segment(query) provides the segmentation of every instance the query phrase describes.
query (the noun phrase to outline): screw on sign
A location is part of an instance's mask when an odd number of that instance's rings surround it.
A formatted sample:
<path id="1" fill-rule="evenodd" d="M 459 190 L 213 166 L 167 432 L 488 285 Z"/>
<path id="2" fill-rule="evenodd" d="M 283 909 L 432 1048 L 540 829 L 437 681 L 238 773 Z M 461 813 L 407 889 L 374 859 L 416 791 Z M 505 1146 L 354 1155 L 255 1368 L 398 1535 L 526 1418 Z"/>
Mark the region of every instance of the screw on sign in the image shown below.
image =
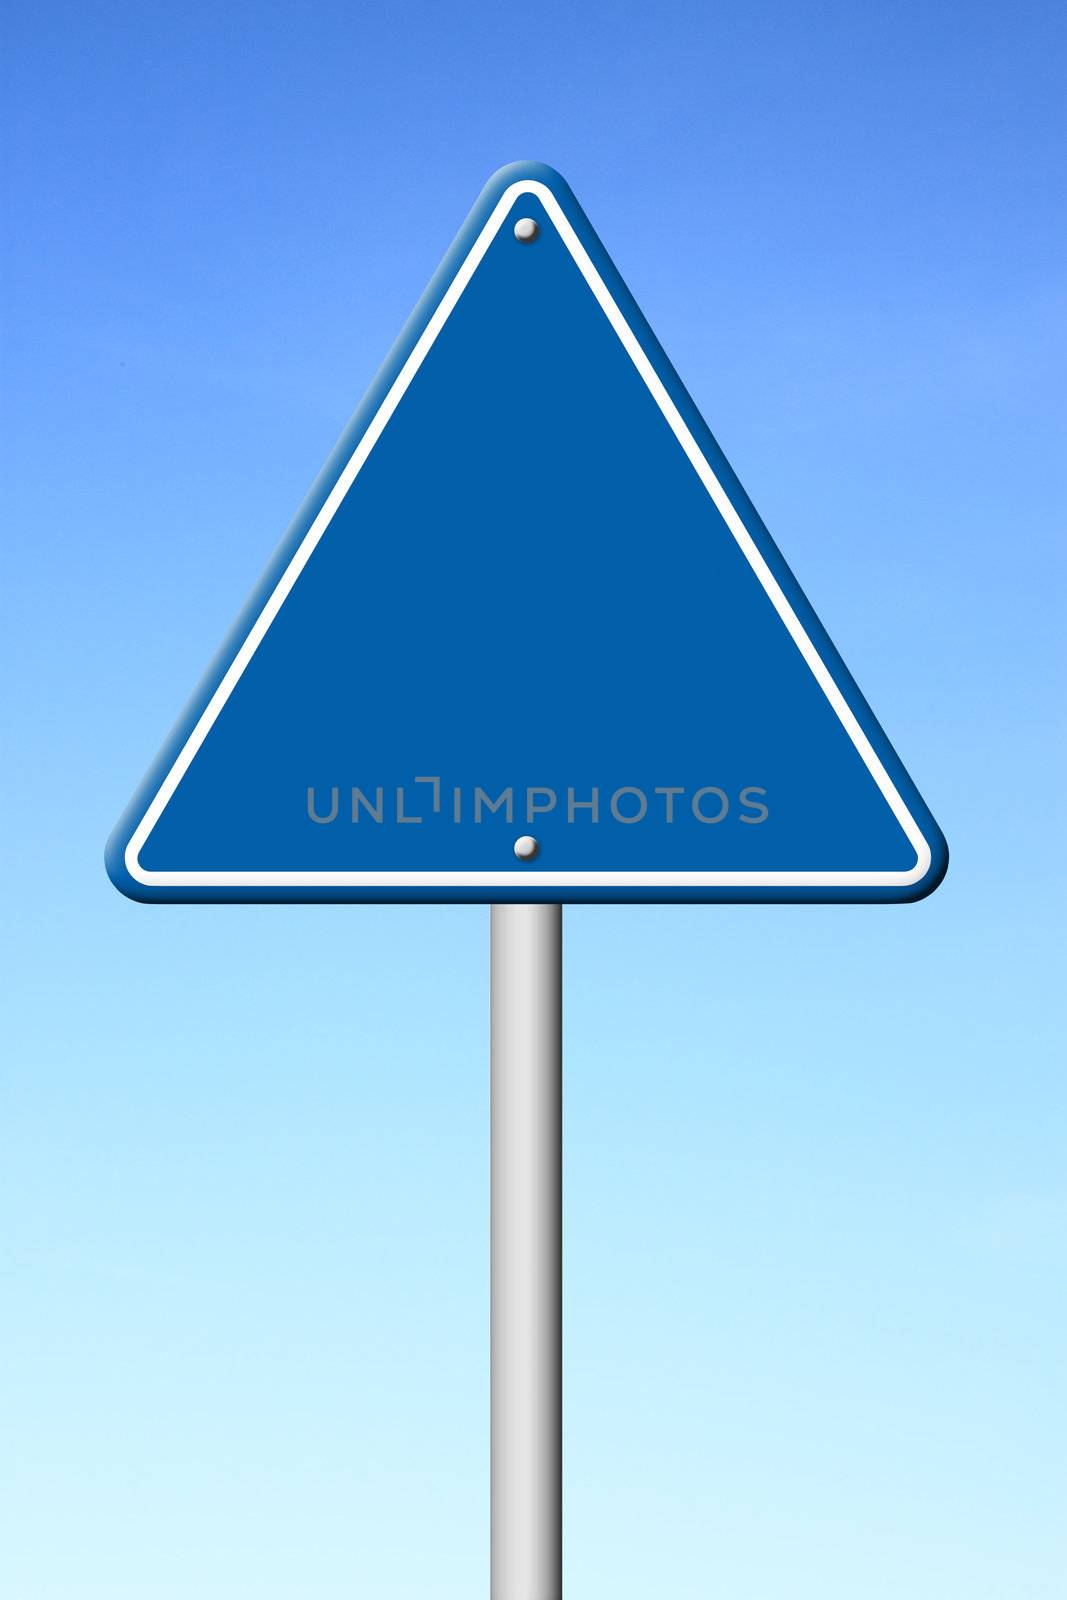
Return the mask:
<path id="1" fill-rule="evenodd" d="M 948 861 L 941 832 L 569 189 L 549 167 L 518 163 L 491 178 L 191 702 L 108 841 L 107 870 L 121 891 L 141 901 L 485 902 L 492 906 L 491 1566 L 493 1600 L 545 1600 L 560 1593 L 560 1149 L 562 904 L 569 902 L 916 901 L 938 886 Z"/>

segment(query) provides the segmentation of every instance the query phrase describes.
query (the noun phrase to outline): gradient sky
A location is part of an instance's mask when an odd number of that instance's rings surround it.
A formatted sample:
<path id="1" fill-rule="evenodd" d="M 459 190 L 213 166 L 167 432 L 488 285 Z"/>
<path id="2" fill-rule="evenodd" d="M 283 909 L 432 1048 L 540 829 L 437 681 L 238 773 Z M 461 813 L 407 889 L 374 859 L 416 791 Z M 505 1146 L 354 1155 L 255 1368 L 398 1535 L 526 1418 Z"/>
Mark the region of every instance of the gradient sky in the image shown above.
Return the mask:
<path id="1" fill-rule="evenodd" d="M 484 908 L 143 908 L 121 900 L 102 871 L 104 839 L 488 175 L 509 159 L 545 159 L 568 178 L 950 839 L 952 868 L 936 897 L 916 907 L 571 909 L 566 916 L 566 1573 L 568 1593 L 624 1600 L 1061 1600 L 1067 1586 L 1067 1078 L 1063 1058 L 1063 706 L 1065 21 L 1058 5 L 703 5 L 56 5 L 45 1 L 8 15 L 5 53 L 5 767 L 4 1064 L 0 1078 L 0 1595 L 5 1600 L 467 1600 L 487 1587 L 487 933 Z"/>

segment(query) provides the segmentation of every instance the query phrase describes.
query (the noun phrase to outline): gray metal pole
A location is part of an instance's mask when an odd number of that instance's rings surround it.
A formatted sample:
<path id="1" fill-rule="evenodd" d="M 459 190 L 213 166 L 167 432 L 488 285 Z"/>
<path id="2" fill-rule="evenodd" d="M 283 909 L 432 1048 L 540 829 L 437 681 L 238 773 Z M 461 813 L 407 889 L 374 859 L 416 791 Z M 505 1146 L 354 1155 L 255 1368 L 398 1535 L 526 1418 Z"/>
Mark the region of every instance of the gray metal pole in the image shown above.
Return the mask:
<path id="1" fill-rule="evenodd" d="M 561 1600 L 561 1574 L 561 1271 L 562 907 L 518 904 L 491 907 L 491 1600 Z"/>

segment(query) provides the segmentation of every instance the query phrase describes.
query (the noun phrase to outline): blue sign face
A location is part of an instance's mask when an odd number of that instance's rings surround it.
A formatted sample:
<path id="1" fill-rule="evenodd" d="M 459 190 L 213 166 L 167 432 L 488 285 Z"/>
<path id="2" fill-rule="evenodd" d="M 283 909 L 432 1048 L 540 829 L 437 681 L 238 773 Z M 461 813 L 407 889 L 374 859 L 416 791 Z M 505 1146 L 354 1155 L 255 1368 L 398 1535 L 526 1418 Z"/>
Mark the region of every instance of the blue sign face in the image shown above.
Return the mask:
<path id="1" fill-rule="evenodd" d="M 939 884 L 948 855 L 940 832 L 562 178 L 544 166 L 505 167 L 487 186 L 207 675 L 108 844 L 107 867 L 118 888 L 140 900 L 540 901 L 912 900 Z"/>

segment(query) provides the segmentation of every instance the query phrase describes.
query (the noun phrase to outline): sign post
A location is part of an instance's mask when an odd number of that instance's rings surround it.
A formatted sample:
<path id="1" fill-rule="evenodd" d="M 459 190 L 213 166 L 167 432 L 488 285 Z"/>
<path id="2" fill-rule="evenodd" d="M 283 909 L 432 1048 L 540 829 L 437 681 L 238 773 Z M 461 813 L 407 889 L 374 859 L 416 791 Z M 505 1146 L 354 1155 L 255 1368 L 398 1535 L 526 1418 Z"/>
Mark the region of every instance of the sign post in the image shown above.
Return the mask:
<path id="1" fill-rule="evenodd" d="M 492 177 L 108 843 L 106 865 L 115 885 L 134 900 L 158 902 L 477 902 L 492 905 L 492 1600 L 554 1600 L 560 1593 L 561 921 L 564 903 L 904 902 L 930 894 L 946 871 L 948 849 L 933 817 L 568 186 L 550 167 L 521 162 Z"/>
<path id="2" fill-rule="evenodd" d="M 558 905 L 504 904 L 491 909 L 491 1594 L 495 1600 L 535 1600 L 561 1593 L 561 1367 L 562 1345 L 561 1292 L 562 908 Z"/>

